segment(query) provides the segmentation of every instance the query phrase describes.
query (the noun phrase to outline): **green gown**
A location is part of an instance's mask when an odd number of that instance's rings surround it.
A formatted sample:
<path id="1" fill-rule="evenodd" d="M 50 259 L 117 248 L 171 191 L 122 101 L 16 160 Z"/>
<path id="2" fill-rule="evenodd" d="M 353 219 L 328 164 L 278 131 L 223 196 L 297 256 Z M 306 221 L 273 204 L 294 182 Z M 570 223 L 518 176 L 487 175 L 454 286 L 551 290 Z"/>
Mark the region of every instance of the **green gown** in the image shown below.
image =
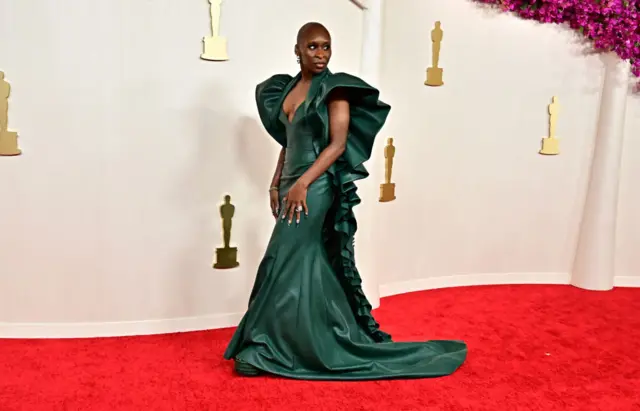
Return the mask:
<path id="1" fill-rule="evenodd" d="M 339 160 L 325 173 L 309 186 L 307 196 L 309 215 L 303 216 L 299 225 L 278 218 L 264 256 L 259 266 L 247 311 L 238 326 L 224 354 L 224 359 L 236 359 L 236 370 L 244 374 L 263 372 L 296 379 L 319 380 L 366 380 L 400 378 L 436 377 L 452 374 L 464 361 L 468 350 L 463 341 L 392 342 L 390 335 L 380 330 L 361 287 L 361 279 L 354 262 L 354 238 L 356 223 L 352 208 L 360 202 L 354 182 L 369 175 L 362 164 L 370 157 L 374 139 L 386 120 L 391 107 L 378 100 L 379 92 L 358 78 L 344 73 L 332 73 L 326 70 L 314 77 L 307 97 L 290 122 L 282 109 L 284 98 L 300 78 L 287 75 L 275 75 L 257 86 L 256 97 L 260 118 L 269 134 L 286 150 L 279 195 L 281 200 L 293 184 L 313 163 L 329 141 L 329 119 L 326 99 L 330 92 L 338 88 L 345 92 L 350 103 L 350 124 L 346 150 Z"/>

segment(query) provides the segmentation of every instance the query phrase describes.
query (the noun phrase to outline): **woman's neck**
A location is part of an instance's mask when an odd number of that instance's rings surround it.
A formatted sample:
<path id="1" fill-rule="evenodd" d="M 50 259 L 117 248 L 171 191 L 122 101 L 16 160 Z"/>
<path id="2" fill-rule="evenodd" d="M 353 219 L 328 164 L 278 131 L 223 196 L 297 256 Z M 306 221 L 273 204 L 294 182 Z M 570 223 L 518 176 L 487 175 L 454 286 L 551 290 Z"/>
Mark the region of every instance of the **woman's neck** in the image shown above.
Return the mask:
<path id="1" fill-rule="evenodd" d="M 305 82 L 309 82 L 313 79 L 314 75 L 314 73 L 305 70 L 301 70 L 301 81 Z"/>
<path id="2" fill-rule="evenodd" d="M 300 75 L 301 73 L 301 81 L 307 83 L 305 82 L 310 82 L 314 79 L 313 78 L 325 72 L 326 68 L 322 71 L 319 73 L 315 73 L 311 71 L 302 69 L 301 67 Z"/>

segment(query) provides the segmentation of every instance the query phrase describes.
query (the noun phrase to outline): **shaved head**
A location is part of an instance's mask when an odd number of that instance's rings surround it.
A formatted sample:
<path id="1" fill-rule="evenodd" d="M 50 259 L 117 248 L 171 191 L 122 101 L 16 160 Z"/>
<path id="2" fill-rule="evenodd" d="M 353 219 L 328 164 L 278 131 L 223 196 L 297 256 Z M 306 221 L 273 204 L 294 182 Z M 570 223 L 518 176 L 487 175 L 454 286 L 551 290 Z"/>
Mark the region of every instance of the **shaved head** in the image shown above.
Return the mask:
<path id="1" fill-rule="evenodd" d="M 317 22 L 308 22 L 301 27 L 298 32 L 294 52 L 300 65 L 302 72 L 313 75 L 324 71 L 328 64 L 332 53 L 330 32 L 323 25 Z"/>
<path id="2" fill-rule="evenodd" d="M 323 34 L 330 38 L 329 32 L 323 24 L 316 22 L 308 22 L 301 27 L 298 32 L 297 37 L 296 44 L 301 45 L 308 36 L 312 34 Z"/>

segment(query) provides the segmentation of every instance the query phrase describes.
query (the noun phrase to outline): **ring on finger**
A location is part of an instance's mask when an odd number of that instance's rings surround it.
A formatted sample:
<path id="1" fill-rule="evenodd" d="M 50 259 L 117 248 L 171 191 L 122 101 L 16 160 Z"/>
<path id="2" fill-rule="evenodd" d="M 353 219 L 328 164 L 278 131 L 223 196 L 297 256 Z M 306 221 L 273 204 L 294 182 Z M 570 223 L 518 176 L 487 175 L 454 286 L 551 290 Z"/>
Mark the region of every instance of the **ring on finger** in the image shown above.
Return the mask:
<path id="1" fill-rule="evenodd" d="M 301 212 L 303 209 L 303 207 L 302 206 L 298 206 L 296 209 L 297 212 Z"/>

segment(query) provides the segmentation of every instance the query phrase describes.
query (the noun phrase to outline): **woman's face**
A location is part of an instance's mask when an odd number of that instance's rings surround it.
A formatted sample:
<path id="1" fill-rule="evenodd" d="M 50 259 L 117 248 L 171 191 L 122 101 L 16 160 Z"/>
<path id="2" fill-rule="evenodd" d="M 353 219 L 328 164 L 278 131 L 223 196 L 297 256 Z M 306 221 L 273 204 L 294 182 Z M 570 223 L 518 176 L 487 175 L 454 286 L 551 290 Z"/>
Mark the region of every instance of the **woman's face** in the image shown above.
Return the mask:
<path id="1" fill-rule="evenodd" d="M 329 33 L 322 29 L 312 29 L 305 35 L 300 44 L 296 44 L 296 51 L 300 59 L 301 68 L 315 74 L 322 72 L 327 66 L 330 60 L 332 52 L 331 47 L 331 39 Z"/>

